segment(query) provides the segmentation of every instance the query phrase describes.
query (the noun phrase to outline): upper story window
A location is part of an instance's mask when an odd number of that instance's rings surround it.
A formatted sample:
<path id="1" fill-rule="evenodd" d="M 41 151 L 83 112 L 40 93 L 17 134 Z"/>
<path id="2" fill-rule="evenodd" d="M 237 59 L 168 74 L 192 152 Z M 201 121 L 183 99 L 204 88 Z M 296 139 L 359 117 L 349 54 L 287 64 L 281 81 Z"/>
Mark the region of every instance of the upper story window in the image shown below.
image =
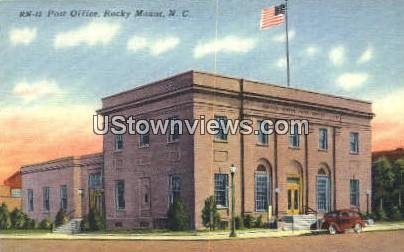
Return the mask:
<path id="1" fill-rule="evenodd" d="M 50 188 L 48 187 L 43 187 L 43 210 L 47 212 L 51 211 L 50 210 Z"/>
<path id="2" fill-rule="evenodd" d="M 227 141 L 227 132 L 225 132 L 225 125 L 227 125 L 227 117 L 225 116 L 221 116 L 215 115 L 215 119 L 218 123 L 218 134 L 215 135 L 215 139 L 218 140 L 223 141 Z"/>
<path id="3" fill-rule="evenodd" d="M 125 209 L 125 187 L 124 180 L 117 180 L 115 184 L 115 194 L 116 208 L 119 210 Z"/>
<path id="4" fill-rule="evenodd" d="M 101 172 L 96 172 L 98 173 L 91 173 L 89 176 L 89 188 L 100 188 L 102 185 L 102 179 Z"/>
<path id="5" fill-rule="evenodd" d="M 21 198 L 21 193 L 22 195 L 21 189 L 17 188 L 13 188 L 15 189 L 11 189 L 11 197 L 14 198 Z"/>
<path id="6" fill-rule="evenodd" d="M 67 190 L 67 186 L 65 185 L 61 185 L 60 188 L 60 208 L 64 210 L 68 209 L 67 208 L 68 197 Z"/>
<path id="7" fill-rule="evenodd" d="M 320 128 L 319 131 L 319 149 L 323 150 L 327 150 L 328 148 L 328 130 L 325 128 Z"/>
<path id="8" fill-rule="evenodd" d="M 149 146 L 150 142 L 150 134 L 148 133 L 144 134 L 140 134 L 139 139 L 139 146 L 141 147 L 145 147 Z"/>
<path id="9" fill-rule="evenodd" d="M 122 150 L 123 148 L 124 143 L 123 139 L 123 135 L 115 135 L 115 150 Z"/>
<path id="10" fill-rule="evenodd" d="M 28 211 L 34 211 L 34 206 L 33 191 L 32 189 L 28 189 L 27 192 L 27 197 Z"/>
<path id="11" fill-rule="evenodd" d="M 360 192 L 359 185 L 359 180 L 357 179 L 351 179 L 350 182 L 350 203 L 351 207 L 355 207 L 359 208 L 359 196 Z"/>
<path id="12" fill-rule="evenodd" d="M 175 200 L 179 199 L 180 195 L 181 187 L 181 179 L 179 176 L 173 175 L 171 175 L 169 181 L 169 191 L 170 189 L 169 196 L 169 203 L 172 204 L 173 204 Z"/>
<path id="13" fill-rule="evenodd" d="M 215 185 L 214 191 L 215 199 L 217 207 L 228 207 L 228 174 L 215 174 L 214 177 L 214 187 Z"/>
<path id="14" fill-rule="evenodd" d="M 268 145 L 268 134 L 265 134 L 262 130 L 264 126 L 265 128 L 265 130 L 268 131 L 268 124 L 263 124 L 263 121 L 259 120 L 257 121 L 258 129 L 258 133 L 257 137 L 258 139 L 258 143 L 262 145 Z"/>
<path id="15" fill-rule="evenodd" d="M 179 141 L 180 135 L 180 123 L 181 123 L 177 117 L 175 116 L 170 118 L 169 119 L 170 123 L 170 127 L 167 129 L 169 130 L 168 135 L 168 143 L 176 142 Z"/>
<path id="16" fill-rule="evenodd" d="M 292 132 L 290 132 L 289 137 L 289 146 L 294 148 L 298 148 L 300 145 L 300 135 L 298 133 L 298 125 L 294 125 L 294 131 L 292 135 Z"/>
<path id="17" fill-rule="evenodd" d="M 350 135 L 350 152 L 353 153 L 359 153 L 359 133 L 355 132 L 351 132 Z"/>

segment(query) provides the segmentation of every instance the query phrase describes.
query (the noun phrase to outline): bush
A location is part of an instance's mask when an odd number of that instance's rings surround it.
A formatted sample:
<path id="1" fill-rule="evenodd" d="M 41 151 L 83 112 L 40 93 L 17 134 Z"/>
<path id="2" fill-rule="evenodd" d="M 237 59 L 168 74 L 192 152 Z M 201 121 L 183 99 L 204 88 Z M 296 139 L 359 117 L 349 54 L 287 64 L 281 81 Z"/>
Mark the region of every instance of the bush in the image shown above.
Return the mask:
<path id="1" fill-rule="evenodd" d="M 85 215 L 84 217 L 80 224 L 80 227 L 82 231 L 96 231 L 105 229 L 105 225 L 103 217 L 101 215 L 98 210 L 91 208 L 90 207 L 89 213 L 86 217 Z"/>
<path id="2" fill-rule="evenodd" d="M 189 225 L 189 219 L 186 208 L 185 207 L 181 199 L 175 199 L 173 203 L 171 204 L 167 213 L 167 219 L 168 229 L 176 231 L 188 229 Z"/>
<path id="3" fill-rule="evenodd" d="M 60 209 L 55 217 L 55 219 L 54 223 L 56 227 L 66 224 L 68 222 L 68 218 L 66 213 L 65 210 L 61 209 Z"/>
<path id="4" fill-rule="evenodd" d="M 401 218 L 401 214 L 400 209 L 396 206 L 395 206 L 391 208 L 389 212 L 389 218 L 393 220 L 400 220 Z"/>
<path id="5" fill-rule="evenodd" d="M 383 209 L 379 210 L 381 209 L 375 211 L 375 216 L 377 220 L 387 220 L 388 218 L 386 213 Z"/>
<path id="6" fill-rule="evenodd" d="M 254 227 L 255 225 L 255 220 L 253 216 L 249 214 L 248 214 L 244 216 L 244 226 L 249 229 Z"/>
<path id="7" fill-rule="evenodd" d="M 242 217 L 238 216 L 236 216 L 235 219 L 235 228 L 238 229 L 243 229 L 244 227 L 244 221 Z"/>
<path id="8" fill-rule="evenodd" d="M 208 229 L 213 230 L 216 228 L 220 227 L 220 214 L 218 213 L 215 200 L 213 196 L 209 196 L 205 201 L 204 207 L 202 210 L 202 221 L 204 226 L 210 228 Z"/>
<path id="9" fill-rule="evenodd" d="M 39 228 L 42 229 L 49 230 L 53 227 L 53 223 L 52 222 L 49 218 L 46 218 L 42 220 L 39 224 Z"/>
<path id="10" fill-rule="evenodd" d="M 11 227 L 15 229 L 21 229 L 26 228 L 26 223 L 29 218 L 28 217 L 22 210 L 16 208 L 11 212 L 10 216 L 11 220 Z"/>
<path id="11" fill-rule="evenodd" d="M 35 229 L 36 227 L 36 223 L 34 219 L 28 218 L 26 219 L 28 220 L 26 220 L 24 228 L 27 229 Z"/>
<path id="12" fill-rule="evenodd" d="M 260 228 L 264 227 L 264 224 L 262 219 L 262 215 L 261 215 L 258 217 L 257 218 L 255 222 L 255 226 L 256 228 Z"/>
<path id="13" fill-rule="evenodd" d="M 11 228 L 12 224 L 11 221 L 10 214 L 6 205 L 6 204 L 3 203 L 0 207 L 0 230 L 8 229 Z"/>

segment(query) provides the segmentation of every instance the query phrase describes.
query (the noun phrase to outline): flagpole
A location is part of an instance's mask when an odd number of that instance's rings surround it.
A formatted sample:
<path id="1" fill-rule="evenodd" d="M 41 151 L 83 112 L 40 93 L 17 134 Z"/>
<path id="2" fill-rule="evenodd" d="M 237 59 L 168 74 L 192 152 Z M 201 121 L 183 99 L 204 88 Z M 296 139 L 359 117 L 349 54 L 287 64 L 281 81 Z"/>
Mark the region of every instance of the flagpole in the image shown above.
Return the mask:
<path id="1" fill-rule="evenodd" d="M 286 54 L 287 72 L 287 87 L 290 87 L 290 74 L 289 57 L 289 47 L 288 30 L 288 15 L 287 0 L 285 0 L 285 21 L 286 39 Z"/>

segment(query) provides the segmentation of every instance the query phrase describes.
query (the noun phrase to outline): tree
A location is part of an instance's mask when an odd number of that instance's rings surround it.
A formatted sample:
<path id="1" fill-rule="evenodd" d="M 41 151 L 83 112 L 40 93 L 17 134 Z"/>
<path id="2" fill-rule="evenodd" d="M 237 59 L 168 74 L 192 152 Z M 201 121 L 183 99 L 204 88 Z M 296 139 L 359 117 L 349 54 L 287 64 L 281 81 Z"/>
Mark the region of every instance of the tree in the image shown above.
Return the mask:
<path id="1" fill-rule="evenodd" d="M 209 196 L 205 201 L 204 207 L 202 210 L 202 221 L 204 226 L 210 228 L 208 229 L 213 230 L 220 225 L 220 214 L 218 213 L 215 200 L 213 196 Z"/>
<path id="2" fill-rule="evenodd" d="M 0 207 L 0 230 L 3 229 L 9 229 L 11 226 L 11 221 L 10 214 L 8 210 L 7 206 L 4 202 Z"/>
<path id="3" fill-rule="evenodd" d="M 375 198 L 379 200 L 379 211 L 383 211 L 384 203 L 385 198 L 388 196 L 392 189 L 394 180 L 394 175 L 391 163 L 387 158 L 383 156 L 378 159 L 373 165 L 372 169 L 373 181 L 373 187 L 375 195 Z"/>
<path id="4" fill-rule="evenodd" d="M 394 185 L 394 194 L 397 195 L 397 203 L 399 208 L 401 209 L 402 207 L 402 200 L 404 193 L 404 159 L 399 159 L 393 164 L 394 178 L 395 176 Z"/>
<path id="5" fill-rule="evenodd" d="M 174 202 L 172 204 L 171 203 L 167 213 L 168 227 L 171 230 L 179 231 L 180 230 L 184 230 L 188 229 L 189 225 L 189 217 L 186 209 L 185 206 L 180 198 L 175 198 Z"/>

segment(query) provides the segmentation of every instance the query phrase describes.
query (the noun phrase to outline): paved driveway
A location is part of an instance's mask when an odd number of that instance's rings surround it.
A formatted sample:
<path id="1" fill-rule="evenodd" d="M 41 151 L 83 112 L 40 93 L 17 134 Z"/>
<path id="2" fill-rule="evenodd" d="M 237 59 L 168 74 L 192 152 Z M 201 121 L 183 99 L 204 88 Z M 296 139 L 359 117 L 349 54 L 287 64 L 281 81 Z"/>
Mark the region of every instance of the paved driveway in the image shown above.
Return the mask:
<path id="1" fill-rule="evenodd" d="M 177 252 L 186 251 L 274 251 L 280 252 L 285 251 L 364 251 L 368 252 L 375 251 L 404 251 L 404 230 L 397 231 L 370 232 L 359 234 L 350 233 L 332 236 L 328 235 L 320 235 L 274 238 L 240 239 L 234 240 L 198 241 L 147 241 L 87 240 L 10 240 L 8 239 L 0 240 L 0 252 L 52 251 L 59 252 L 67 251 L 77 252 L 86 251 L 97 252 L 110 251 L 129 252 L 140 251 L 144 252 L 151 251 L 173 251 Z"/>

